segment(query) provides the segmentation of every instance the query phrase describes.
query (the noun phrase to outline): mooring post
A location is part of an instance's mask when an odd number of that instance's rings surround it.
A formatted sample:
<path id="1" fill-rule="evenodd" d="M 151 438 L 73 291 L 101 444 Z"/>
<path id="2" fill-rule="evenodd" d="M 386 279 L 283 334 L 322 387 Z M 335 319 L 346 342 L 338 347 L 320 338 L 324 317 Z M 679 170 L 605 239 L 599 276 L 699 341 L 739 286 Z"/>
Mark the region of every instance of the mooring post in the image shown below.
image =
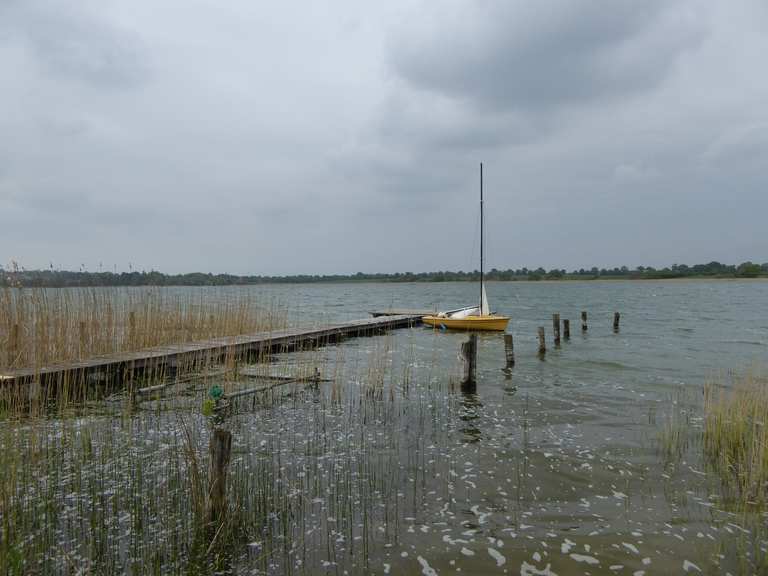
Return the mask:
<path id="1" fill-rule="evenodd" d="M 215 428 L 212 434 L 209 447 L 210 458 L 209 467 L 208 509 L 207 514 L 208 522 L 221 524 L 227 509 L 227 470 L 230 459 L 232 436 L 230 430 Z"/>
<path id="2" fill-rule="evenodd" d="M 581 320 L 582 332 L 586 332 L 588 330 L 587 317 L 587 312 L 582 310 L 581 315 Z"/>
<path id="3" fill-rule="evenodd" d="M 504 334 L 506 369 L 508 370 L 515 366 L 513 334 Z"/>
<path id="4" fill-rule="evenodd" d="M 477 334 L 471 334 L 466 342 L 462 343 L 461 349 L 461 353 L 464 363 L 464 373 L 463 384 L 474 383 L 476 380 L 476 367 L 477 345 Z"/>
<path id="5" fill-rule="evenodd" d="M 543 358 L 546 352 L 545 331 L 544 327 L 539 327 L 538 330 L 539 349 L 538 350 L 539 355 Z"/>
<path id="6" fill-rule="evenodd" d="M 553 332 L 554 342 L 555 346 L 559 346 L 561 342 L 560 331 L 560 317 L 559 313 L 552 314 Z"/>
<path id="7" fill-rule="evenodd" d="M 618 332 L 619 330 L 620 319 L 620 315 L 619 311 L 614 313 L 613 326 L 614 332 Z"/>
<path id="8" fill-rule="evenodd" d="M 563 336 L 566 341 L 570 339 L 570 323 L 569 319 L 563 319 Z"/>

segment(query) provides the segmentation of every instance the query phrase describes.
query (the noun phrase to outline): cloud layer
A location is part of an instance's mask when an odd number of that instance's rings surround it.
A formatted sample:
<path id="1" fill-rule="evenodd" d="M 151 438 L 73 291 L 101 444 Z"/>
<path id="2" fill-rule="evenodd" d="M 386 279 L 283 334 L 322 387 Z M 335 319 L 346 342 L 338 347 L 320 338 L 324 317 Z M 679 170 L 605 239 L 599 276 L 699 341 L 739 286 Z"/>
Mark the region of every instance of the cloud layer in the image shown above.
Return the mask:
<path id="1" fill-rule="evenodd" d="M 768 78 L 761 72 L 768 12 L 760 1 L 712 4 L 695 0 L 596 3 L 584 1 L 511 2 L 452 0 L 440 4 L 402 0 L 374 8 L 350 1 L 311 5 L 291 1 L 266 8 L 251 3 L 106 1 L 71 4 L 50 0 L 9 1 L 0 5 L 0 261 L 18 260 L 28 267 L 127 267 L 267 274 L 473 268 L 478 162 L 487 164 L 490 265 L 498 267 L 584 267 L 723 260 L 768 260 L 768 236 L 760 232 L 768 203 Z"/>

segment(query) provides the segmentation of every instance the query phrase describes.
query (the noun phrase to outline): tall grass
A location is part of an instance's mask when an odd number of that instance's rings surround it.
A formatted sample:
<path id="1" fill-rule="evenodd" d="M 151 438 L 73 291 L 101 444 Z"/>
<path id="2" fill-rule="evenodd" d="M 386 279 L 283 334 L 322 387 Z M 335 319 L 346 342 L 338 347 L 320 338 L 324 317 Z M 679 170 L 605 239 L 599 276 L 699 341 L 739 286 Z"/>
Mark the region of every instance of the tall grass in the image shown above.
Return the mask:
<path id="1" fill-rule="evenodd" d="M 133 351 L 145 348 L 284 328 L 287 324 L 287 310 L 275 301 L 262 301 L 251 291 L 231 289 L 104 288 L 52 289 L 5 287 L 0 292 L 0 370 L 27 368 L 33 369 L 52 364 L 76 361 L 99 355 Z"/>
<path id="2" fill-rule="evenodd" d="M 704 433 L 704 450 L 706 459 L 719 475 L 724 485 L 736 491 L 745 503 L 764 505 L 768 496 L 768 377 L 757 372 L 752 372 L 736 379 L 731 389 L 709 385 L 705 388 L 704 401 L 705 422 Z"/>

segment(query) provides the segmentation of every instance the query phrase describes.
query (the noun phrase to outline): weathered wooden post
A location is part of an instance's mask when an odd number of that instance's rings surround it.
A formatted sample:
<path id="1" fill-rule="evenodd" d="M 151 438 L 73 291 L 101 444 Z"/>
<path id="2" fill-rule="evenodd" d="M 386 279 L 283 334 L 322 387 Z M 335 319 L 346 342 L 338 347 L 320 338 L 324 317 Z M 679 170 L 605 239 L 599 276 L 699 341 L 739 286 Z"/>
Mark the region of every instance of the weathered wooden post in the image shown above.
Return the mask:
<path id="1" fill-rule="evenodd" d="M 514 351 L 513 334 L 505 334 L 504 336 L 506 365 L 504 369 L 509 370 L 515 365 Z"/>
<path id="2" fill-rule="evenodd" d="M 563 336 L 566 341 L 570 339 L 570 323 L 569 319 L 563 319 Z"/>
<path id="3" fill-rule="evenodd" d="M 538 330 L 539 349 L 538 350 L 539 355 L 543 358 L 546 352 L 545 331 L 544 327 L 539 327 Z"/>
<path id="4" fill-rule="evenodd" d="M 553 331 L 554 343 L 556 347 L 560 345 L 561 341 L 560 332 L 560 317 L 559 313 L 552 314 Z"/>
<path id="5" fill-rule="evenodd" d="M 582 332 L 586 332 L 588 330 L 587 317 L 587 312 L 582 310 L 581 315 L 581 320 Z"/>
<path id="6" fill-rule="evenodd" d="M 620 313 L 615 311 L 614 315 L 613 324 L 613 328 L 614 332 L 618 332 L 619 331 L 620 317 Z"/>
<path id="7" fill-rule="evenodd" d="M 213 430 L 209 447 L 210 458 L 209 467 L 209 481 L 207 518 L 209 523 L 221 524 L 227 509 L 227 470 L 230 460 L 232 436 L 230 431 L 218 428 Z"/>
<path id="8" fill-rule="evenodd" d="M 467 342 L 462 343 L 461 349 L 461 353 L 464 364 L 464 375 L 462 384 L 471 384 L 476 382 L 476 367 L 477 345 L 477 334 L 471 334 Z"/>

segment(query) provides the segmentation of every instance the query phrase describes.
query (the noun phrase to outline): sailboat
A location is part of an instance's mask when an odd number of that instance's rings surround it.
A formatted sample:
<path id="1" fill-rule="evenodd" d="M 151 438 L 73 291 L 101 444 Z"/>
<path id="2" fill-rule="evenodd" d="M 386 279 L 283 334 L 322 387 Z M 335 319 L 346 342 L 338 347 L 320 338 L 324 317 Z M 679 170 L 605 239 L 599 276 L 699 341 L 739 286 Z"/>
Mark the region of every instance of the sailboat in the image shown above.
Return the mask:
<path id="1" fill-rule="evenodd" d="M 480 167 L 480 291 L 479 306 L 472 306 L 454 311 L 425 316 L 422 319 L 425 324 L 446 329 L 496 331 L 504 331 L 509 321 L 509 317 L 491 313 L 484 285 L 484 246 L 483 183 L 483 165 L 481 162 Z"/>

